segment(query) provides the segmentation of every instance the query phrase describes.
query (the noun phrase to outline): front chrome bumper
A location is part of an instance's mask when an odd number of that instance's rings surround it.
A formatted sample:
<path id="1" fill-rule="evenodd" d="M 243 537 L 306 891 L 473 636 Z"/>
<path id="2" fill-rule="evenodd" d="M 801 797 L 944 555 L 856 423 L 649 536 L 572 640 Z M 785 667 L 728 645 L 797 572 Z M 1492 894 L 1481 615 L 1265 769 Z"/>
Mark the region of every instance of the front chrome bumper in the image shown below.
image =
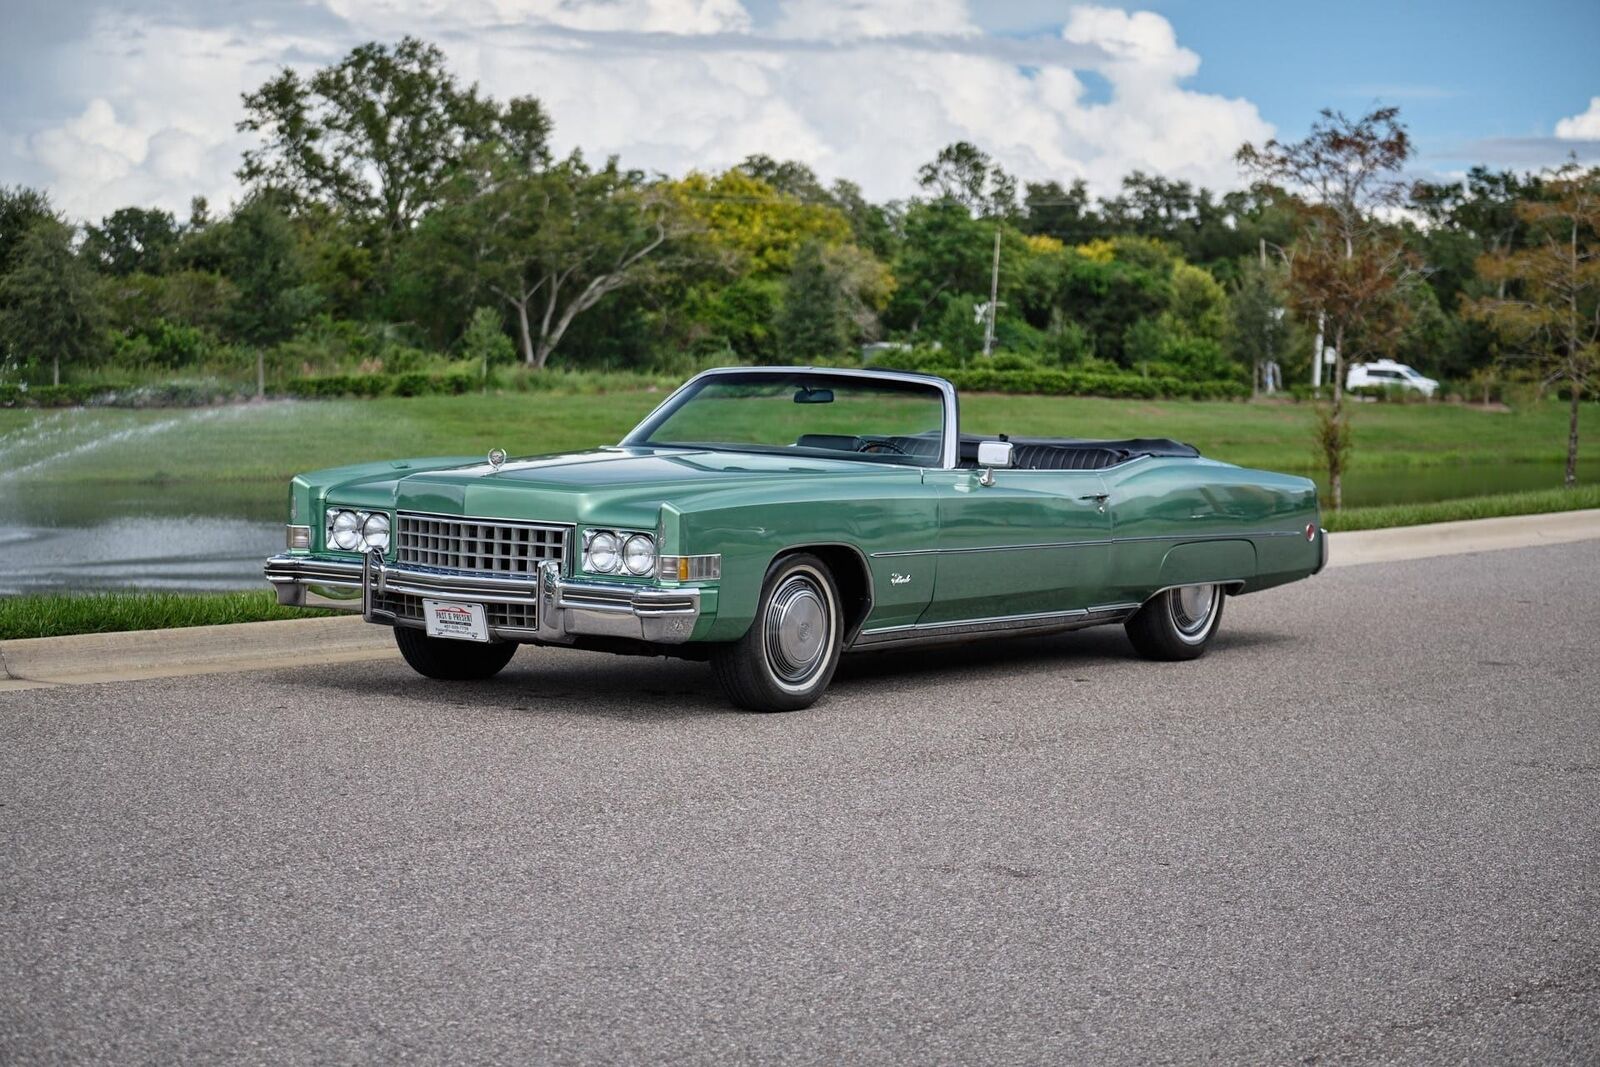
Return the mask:
<path id="1" fill-rule="evenodd" d="M 532 609 L 534 626 L 490 625 L 491 634 L 503 640 L 569 644 L 584 636 L 624 638 L 671 645 L 689 640 L 701 615 L 701 590 L 692 587 L 679 589 L 563 580 L 557 561 L 541 563 L 535 581 L 390 563 L 375 552 L 360 560 L 328 561 L 287 553 L 268 558 L 263 572 L 283 605 L 327 607 L 361 612 L 368 622 L 421 627 L 421 619 L 402 617 L 385 607 L 399 597 L 447 599 Z"/>

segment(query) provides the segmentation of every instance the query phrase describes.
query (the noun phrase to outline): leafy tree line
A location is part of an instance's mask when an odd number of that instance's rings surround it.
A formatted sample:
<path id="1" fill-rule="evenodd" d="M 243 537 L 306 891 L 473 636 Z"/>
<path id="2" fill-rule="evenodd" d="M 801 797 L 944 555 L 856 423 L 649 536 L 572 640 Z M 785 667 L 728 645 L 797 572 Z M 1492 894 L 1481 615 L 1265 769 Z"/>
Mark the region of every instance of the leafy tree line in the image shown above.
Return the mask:
<path id="1" fill-rule="evenodd" d="M 685 370 L 710 362 L 859 361 L 860 346 L 880 341 L 879 360 L 927 369 L 973 363 L 992 315 L 997 369 L 1051 368 L 1259 386 L 1264 365 L 1278 363 L 1286 383 L 1308 379 L 1315 336 L 1337 351 L 1322 434 L 1336 485 L 1349 434 L 1341 387 L 1347 361 L 1387 354 L 1475 388 L 1511 370 L 1577 397 L 1592 375 L 1594 332 L 1595 171 L 1526 175 L 1475 169 L 1463 182 L 1407 185 L 1398 177 L 1411 145 L 1393 108 L 1355 119 L 1327 113 L 1302 142 L 1243 147 L 1239 161 L 1252 186 L 1223 194 L 1136 171 L 1114 195 L 1093 198 L 1081 180 L 1020 182 L 972 143 L 951 144 L 916 171 L 919 196 L 875 204 L 848 180 L 826 183 L 805 164 L 755 155 L 725 172 L 656 175 L 551 149 L 552 119 L 535 98 L 497 101 L 458 81 L 435 46 L 408 37 L 394 45 L 366 44 L 309 77 L 286 70 L 245 97 L 241 129 L 257 139 L 240 163 L 245 196 L 222 214 L 196 199 L 186 217 L 132 205 L 81 228 L 66 223 L 39 189 L 0 189 L 0 381 L 205 375 L 407 372 L 460 360 L 478 366 Z M 995 306 L 988 304 L 996 238 L 1000 248 Z"/>

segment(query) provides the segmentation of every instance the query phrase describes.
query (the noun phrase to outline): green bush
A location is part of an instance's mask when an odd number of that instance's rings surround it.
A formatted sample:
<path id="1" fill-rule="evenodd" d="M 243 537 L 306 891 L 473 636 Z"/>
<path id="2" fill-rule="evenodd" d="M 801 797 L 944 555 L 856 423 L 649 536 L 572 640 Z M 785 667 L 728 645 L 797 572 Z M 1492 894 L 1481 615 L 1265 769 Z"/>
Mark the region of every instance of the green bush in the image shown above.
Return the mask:
<path id="1" fill-rule="evenodd" d="M 947 371 L 960 368 L 963 364 L 962 358 L 955 350 L 931 345 L 916 345 L 907 349 L 891 349 L 876 353 L 871 361 L 871 366 L 878 368 L 941 374 Z"/>
<path id="2" fill-rule="evenodd" d="M 82 406 L 96 402 L 127 387 L 110 385 L 102 383 L 70 383 L 57 386 L 38 386 L 26 389 L 18 385 L 5 384 L 0 386 L 0 406 L 54 408 Z"/>
<path id="3" fill-rule="evenodd" d="M 1029 371 L 1041 369 L 1039 362 L 1032 357 L 1022 353 L 1014 352 L 1000 352 L 991 356 L 985 365 L 989 369 L 997 371 Z"/>
<path id="4" fill-rule="evenodd" d="M 443 374 L 416 372 L 397 374 L 356 374 L 294 377 L 285 383 L 283 391 L 288 395 L 305 399 L 322 399 L 344 397 L 368 398 L 387 395 L 406 397 L 433 395 L 461 395 L 471 390 L 480 378 L 469 370 L 452 370 Z"/>
<path id="5" fill-rule="evenodd" d="M 461 354 L 464 359 L 483 367 L 491 367 L 515 362 L 517 357 L 516 345 L 502 327 L 500 314 L 491 307 L 479 307 L 474 312 L 461 340 Z"/>
<path id="6" fill-rule="evenodd" d="M 1115 374 L 1050 369 L 1008 370 L 971 366 L 949 371 L 944 374 L 960 391 L 1125 398 L 1243 399 L 1249 396 L 1249 386 L 1235 381 L 1191 381 L 1170 377 L 1145 377 L 1123 373 Z"/>
<path id="7" fill-rule="evenodd" d="M 1192 380 L 1175 373 L 1144 375 L 1131 373 L 1091 356 L 1064 368 L 1041 366 L 1038 358 L 1027 353 L 1003 352 L 986 359 L 974 356 L 962 364 L 959 355 L 949 349 L 919 348 L 881 352 L 871 363 L 875 367 L 930 373 L 946 377 L 959 389 L 967 391 L 1122 398 L 1184 398 L 1229 399 L 1249 397 L 1249 383 L 1226 379 Z"/>

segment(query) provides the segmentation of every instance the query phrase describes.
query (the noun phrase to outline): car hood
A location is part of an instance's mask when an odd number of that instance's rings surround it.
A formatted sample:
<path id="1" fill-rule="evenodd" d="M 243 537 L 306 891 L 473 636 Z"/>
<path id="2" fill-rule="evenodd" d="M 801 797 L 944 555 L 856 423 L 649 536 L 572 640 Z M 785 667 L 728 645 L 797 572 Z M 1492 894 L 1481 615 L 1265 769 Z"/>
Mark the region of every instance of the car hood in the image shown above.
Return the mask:
<path id="1" fill-rule="evenodd" d="M 680 503 L 699 495 L 742 491 L 764 484 L 810 484 L 812 480 L 853 475 L 921 477 L 916 468 L 849 460 L 704 449 L 659 449 L 618 447 L 511 460 L 497 468 L 485 462 L 409 474 L 394 482 L 394 502 L 397 509 L 438 514 L 572 522 L 594 519 L 608 523 L 652 526 L 662 502 Z"/>

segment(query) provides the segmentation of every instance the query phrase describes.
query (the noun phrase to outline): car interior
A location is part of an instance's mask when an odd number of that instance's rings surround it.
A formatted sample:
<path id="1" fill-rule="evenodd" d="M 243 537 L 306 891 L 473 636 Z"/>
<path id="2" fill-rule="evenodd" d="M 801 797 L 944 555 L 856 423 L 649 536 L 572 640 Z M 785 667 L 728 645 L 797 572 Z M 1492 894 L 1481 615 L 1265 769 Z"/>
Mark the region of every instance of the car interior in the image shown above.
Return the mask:
<path id="1" fill-rule="evenodd" d="M 1168 439 L 1097 440 L 1062 438 L 1016 438 L 1003 435 L 990 437 L 962 434 L 959 443 L 958 466 L 965 469 L 976 469 L 979 443 L 983 441 L 1008 440 L 1013 446 L 1011 470 L 1095 470 L 1109 468 L 1136 458 L 1151 456 L 1197 458 L 1201 454 L 1192 446 Z M 889 435 L 881 437 L 826 434 L 804 434 L 796 442 L 798 447 L 865 453 L 882 452 L 938 461 L 938 438 L 936 434 L 904 436 Z"/>

